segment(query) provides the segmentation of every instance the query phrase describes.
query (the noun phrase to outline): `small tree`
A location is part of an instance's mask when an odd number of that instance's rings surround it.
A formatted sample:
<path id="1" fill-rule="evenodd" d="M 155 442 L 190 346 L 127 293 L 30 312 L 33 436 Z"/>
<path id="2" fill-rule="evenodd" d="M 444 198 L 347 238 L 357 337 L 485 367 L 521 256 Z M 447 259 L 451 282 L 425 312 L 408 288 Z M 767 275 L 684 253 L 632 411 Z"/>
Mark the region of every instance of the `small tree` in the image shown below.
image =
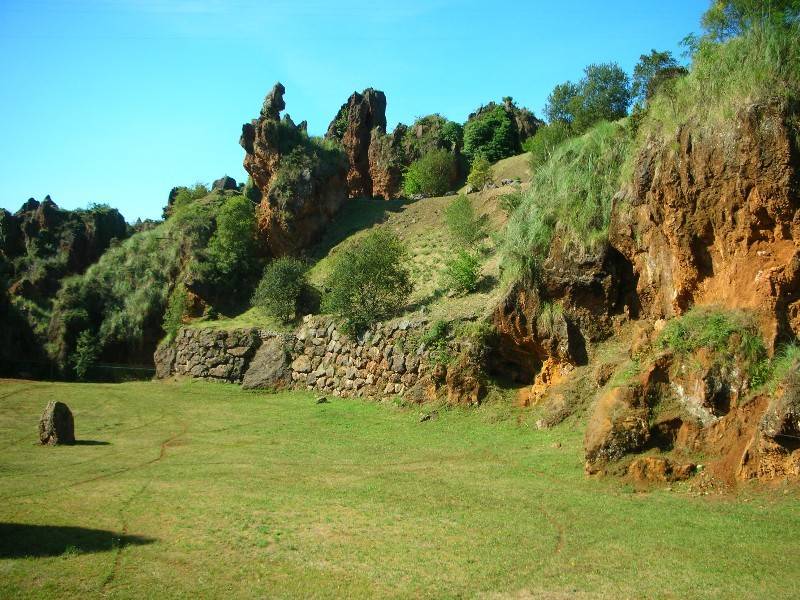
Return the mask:
<path id="1" fill-rule="evenodd" d="M 79 335 L 73 357 L 72 361 L 76 375 L 81 380 L 85 379 L 88 372 L 96 363 L 99 353 L 99 345 L 96 336 L 89 330 L 83 330 Z"/>
<path id="2" fill-rule="evenodd" d="M 444 217 L 446 225 L 454 241 L 458 246 L 469 247 L 479 240 L 483 238 L 485 234 L 483 221 L 476 216 L 470 200 L 467 196 L 462 194 L 455 198 L 448 206 L 445 210 Z"/>
<path id="3" fill-rule="evenodd" d="M 429 152 L 411 164 L 404 174 L 403 187 L 404 193 L 409 197 L 418 194 L 423 194 L 427 196 L 440 196 L 445 194 L 455 182 L 457 175 L 457 166 L 455 157 L 451 152 L 441 149 L 437 149 Z"/>
<path id="4" fill-rule="evenodd" d="M 478 257 L 473 253 L 462 249 L 458 251 L 454 257 L 447 262 L 445 272 L 445 282 L 448 288 L 454 291 L 462 293 L 469 293 L 476 290 L 479 282 L 481 266 Z"/>
<path id="5" fill-rule="evenodd" d="M 409 272 L 405 265 L 406 249 L 400 240 L 392 233 L 380 229 L 372 232 L 343 249 L 332 258 L 333 264 L 325 285 L 325 294 L 323 300 L 323 309 L 339 317 L 343 324 L 343 328 L 350 333 L 358 332 L 404 305 L 412 288 Z"/>
<path id="6" fill-rule="evenodd" d="M 306 287 L 306 265 L 298 259 L 290 257 L 281 257 L 268 264 L 252 298 L 252 305 L 277 318 L 286 323 L 296 316 L 298 303 Z"/>
<path id="7" fill-rule="evenodd" d="M 475 190 L 479 190 L 492 181 L 492 166 L 488 159 L 481 155 L 474 160 L 467 179 L 468 184 Z"/>

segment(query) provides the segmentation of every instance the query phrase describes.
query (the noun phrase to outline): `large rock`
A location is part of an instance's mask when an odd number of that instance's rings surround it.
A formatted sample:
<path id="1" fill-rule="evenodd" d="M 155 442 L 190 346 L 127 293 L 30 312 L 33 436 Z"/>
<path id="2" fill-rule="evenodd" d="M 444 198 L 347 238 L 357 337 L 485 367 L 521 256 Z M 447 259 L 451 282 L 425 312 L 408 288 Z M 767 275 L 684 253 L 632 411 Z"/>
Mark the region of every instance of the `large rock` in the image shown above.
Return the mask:
<path id="1" fill-rule="evenodd" d="M 373 197 L 373 181 L 369 153 L 374 131 L 378 136 L 386 134 L 386 98 L 383 92 L 369 88 L 360 93 L 354 92 L 347 101 L 339 110 L 330 125 L 326 134 L 326 138 L 336 140 L 341 143 L 347 155 L 349 166 L 347 177 L 348 195 L 352 197 Z"/>
<path id="2" fill-rule="evenodd" d="M 285 107 L 283 96 L 286 88 L 278 82 L 266 97 L 258 118 L 243 125 L 240 143 L 245 150 L 244 166 L 262 197 L 258 210 L 258 228 L 265 245 L 273 256 L 296 253 L 316 240 L 347 198 L 347 159 L 340 150 L 324 147 L 308 138 L 305 122 L 297 126 L 287 114 L 282 120 L 279 115 Z"/>
<path id="3" fill-rule="evenodd" d="M 253 357 L 244 375 L 242 385 L 243 389 L 279 389 L 285 387 L 291 383 L 291 372 L 286 342 L 282 338 L 274 337 L 264 341 Z"/>
<path id="4" fill-rule="evenodd" d="M 238 188 L 237 183 L 235 179 L 226 175 L 221 178 L 213 182 L 212 186 L 212 190 L 219 191 L 237 190 Z"/>
<path id="5" fill-rule="evenodd" d="M 158 346 L 154 354 L 155 375 L 157 379 L 162 379 L 170 377 L 174 371 L 176 356 L 176 348 L 174 343 L 164 344 Z"/>
<path id="6" fill-rule="evenodd" d="M 632 179 L 615 201 L 609 241 L 632 263 L 634 279 L 644 315 L 653 319 L 677 316 L 696 304 L 712 303 L 730 308 L 751 308 L 763 314 L 762 328 L 770 341 L 800 334 L 800 195 L 800 161 L 793 137 L 790 110 L 783 105 L 752 105 L 742 109 L 726 133 L 690 125 L 681 126 L 671 138 L 653 139 L 643 146 L 635 161 Z"/>
<path id="7" fill-rule="evenodd" d="M 72 413 L 66 404 L 56 401 L 50 401 L 44 411 L 39 422 L 39 438 L 42 445 L 71 444 L 75 443 L 74 426 L 74 421 Z"/>

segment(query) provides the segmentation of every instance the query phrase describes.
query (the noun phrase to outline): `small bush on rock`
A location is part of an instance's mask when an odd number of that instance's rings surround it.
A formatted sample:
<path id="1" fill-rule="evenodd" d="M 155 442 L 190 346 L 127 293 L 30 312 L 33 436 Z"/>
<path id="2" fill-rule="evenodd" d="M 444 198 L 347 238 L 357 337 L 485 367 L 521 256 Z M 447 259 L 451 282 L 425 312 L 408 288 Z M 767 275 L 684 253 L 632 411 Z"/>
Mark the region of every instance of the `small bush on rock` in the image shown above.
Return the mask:
<path id="1" fill-rule="evenodd" d="M 440 196 L 445 194 L 455 182 L 457 175 L 457 163 L 454 155 L 447 150 L 437 149 L 429 152 L 409 166 L 404 175 L 403 186 L 404 193 L 409 197 L 419 194 L 427 196 Z"/>
<path id="2" fill-rule="evenodd" d="M 178 284 L 173 291 L 169 299 L 165 313 L 162 327 L 166 334 L 168 340 L 172 340 L 175 336 L 182 323 L 188 300 L 188 296 L 187 291 L 184 285 Z"/>
<path id="3" fill-rule="evenodd" d="M 306 286 L 306 266 L 301 260 L 290 257 L 281 257 L 268 264 L 252 298 L 252 305 L 277 318 L 286 323 L 296 316 L 298 304 Z"/>
<path id="4" fill-rule="evenodd" d="M 339 317 L 342 322 L 343 329 L 349 333 L 356 333 L 395 311 L 404 305 L 412 288 L 409 271 L 405 264 L 406 250 L 400 239 L 390 232 L 382 230 L 375 230 L 341 250 L 333 257 L 331 270 L 326 282 L 322 309 Z"/>

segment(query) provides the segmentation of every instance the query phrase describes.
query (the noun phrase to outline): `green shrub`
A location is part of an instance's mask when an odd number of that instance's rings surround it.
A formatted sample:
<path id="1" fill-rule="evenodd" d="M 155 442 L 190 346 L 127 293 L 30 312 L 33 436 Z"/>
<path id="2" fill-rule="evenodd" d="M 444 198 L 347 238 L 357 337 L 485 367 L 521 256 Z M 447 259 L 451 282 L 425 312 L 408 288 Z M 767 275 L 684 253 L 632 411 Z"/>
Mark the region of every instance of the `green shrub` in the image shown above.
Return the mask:
<path id="1" fill-rule="evenodd" d="M 290 257 L 281 257 L 268 264 L 252 298 L 252 305 L 261 309 L 266 313 L 276 317 L 286 323 L 296 316 L 300 299 L 306 287 L 306 266 L 301 260 Z"/>
<path id="2" fill-rule="evenodd" d="M 409 197 L 419 194 L 427 196 L 441 196 L 451 189 L 457 178 L 457 166 L 455 157 L 450 151 L 438 149 L 430 151 L 421 158 L 413 162 L 405 172 L 403 182 L 403 192 Z"/>
<path id="3" fill-rule="evenodd" d="M 481 156 L 493 163 L 515 154 L 519 148 L 518 134 L 511 116 L 502 105 L 496 105 L 490 109 L 480 112 L 464 125 L 464 145 L 463 152 L 467 159 L 471 163 Z"/>
<path id="4" fill-rule="evenodd" d="M 333 256 L 331 270 L 326 280 L 322 309 L 339 317 L 347 333 L 356 333 L 402 307 L 407 300 L 412 288 L 409 271 L 406 265 L 406 249 L 399 239 L 390 232 L 378 228 L 352 243 Z"/>
<path id="5" fill-rule="evenodd" d="M 662 348 L 669 349 L 679 355 L 689 354 L 703 348 L 710 350 L 722 360 L 731 361 L 737 358 L 742 359 L 754 386 L 761 385 L 768 378 L 764 363 L 767 359 L 766 349 L 755 319 L 747 312 L 706 307 L 695 307 L 683 315 L 669 321 L 659 336 L 657 342 Z"/>
<path id="6" fill-rule="evenodd" d="M 447 261 L 444 273 L 446 286 L 450 289 L 457 292 L 464 293 L 474 292 L 477 288 L 480 278 L 481 265 L 477 256 L 472 252 L 462 249 L 457 252 L 454 257 Z"/>
<path id="7" fill-rule="evenodd" d="M 626 116 L 631 100 L 631 86 L 629 76 L 615 63 L 589 64 L 584 70 L 584 76 L 578 83 L 566 82 L 555 87 L 548 98 L 545 113 L 550 123 L 558 121 L 568 124 L 574 133 L 579 134 L 585 132 L 595 124 L 603 120 L 614 121 Z"/>
<path id="8" fill-rule="evenodd" d="M 499 201 L 500 208 L 508 215 L 510 215 L 516 210 L 517 210 L 524 200 L 525 195 L 523 191 L 519 190 L 512 192 L 501 195 Z"/>
<path id="9" fill-rule="evenodd" d="M 454 153 L 461 147 L 463 138 L 463 129 L 460 124 L 450 121 L 438 114 L 434 114 L 417 118 L 413 124 L 404 131 L 402 145 L 404 154 L 411 161 L 418 160 L 428 153 L 435 150 L 447 150 Z"/>
<path id="10" fill-rule="evenodd" d="M 538 330 L 552 336 L 557 333 L 563 319 L 563 305 L 558 302 L 542 302 L 539 308 L 536 323 Z"/>
<path id="11" fill-rule="evenodd" d="M 182 324 L 188 302 L 188 292 L 183 284 L 177 284 L 175 288 L 170 296 L 164 316 L 162 328 L 166 334 L 168 340 L 173 340 Z"/>
<path id="12" fill-rule="evenodd" d="M 522 202 L 509 219 L 502 242 L 503 277 L 511 282 L 523 280 L 533 283 L 537 280 L 540 266 L 547 256 L 554 238 L 573 252 L 578 253 L 596 250 L 606 244 L 613 197 L 619 189 L 621 165 L 628 150 L 630 141 L 627 129 L 622 124 L 602 122 L 582 136 L 568 140 L 556 148 L 551 158 L 534 173 L 530 187 L 523 195 Z"/>
<path id="13" fill-rule="evenodd" d="M 452 359 L 448 346 L 448 340 L 450 329 L 449 323 L 443 320 L 437 320 L 430 325 L 429 329 L 421 336 L 421 342 L 428 351 L 429 360 L 434 364 L 448 364 Z"/>
<path id="14" fill-rule="evenodd" d="M 549 159 L 552 154 L 557 147 L 572 136 L 570 127 L 567 123 L 560 121 L 555 122 L 539 128 L 534 136 L 525 141 L 523 148 L 531 154 L 530 159 L 531 172 L 534 172 Z"/>
<path id="15" fill-rule="evenodd" d="M 78 337 L 76 347 L 72 359 L 74 370 L 77 378 L 81 380 L 85 379 L 88 372 L 96 363 L 100 350 L 97 338 L 90 330 L 83 330 Z"/>
<path id="16" fill-rule="evenodd" d="M 444 219 L 448 230 L 456 245 L 464 247 L 470 247 L 485 236 L 485 230 L 483 219 L 476 217 L 472 204 L 466 195 L 461 194 L 454 199 L 446 208 L 444 214 Z"/>
<path id="17" fill-rule="evenodd" d="M 466 182 L 475 190 L 481 190 L 484 186 L 492 181 L 492 167 L 490 162 L 483 156 L 478 156 L 473 162 Z"/>

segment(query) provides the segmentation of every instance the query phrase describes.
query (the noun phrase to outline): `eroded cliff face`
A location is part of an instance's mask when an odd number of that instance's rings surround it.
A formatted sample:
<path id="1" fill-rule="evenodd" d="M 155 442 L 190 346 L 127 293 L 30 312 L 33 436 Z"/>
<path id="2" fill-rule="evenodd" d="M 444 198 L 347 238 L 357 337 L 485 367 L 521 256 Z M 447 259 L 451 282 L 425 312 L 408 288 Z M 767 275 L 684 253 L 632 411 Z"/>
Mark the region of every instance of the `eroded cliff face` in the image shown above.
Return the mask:
<path id="1" fill-rule="evenodd" d="M 266 97 L 258 118 L 243 125 L 240 143 L 245 150 L 244 166 L 263 197 L 258 208 L 258 228 L 267 248 L 273 256 L 294 253 L 314 242 L 347 198 L 347 160 L 339 150 L 325 147 L 308 138 L 305 121 L 296 125 L 288 115 L 280 116 L 285 107 L 283 96 L 286 88 L 278 82 Z"/>
<path id="2" fill-rule="evenodd" d="M 376 164 L 370 161 L 370 148 L 374 137 L 384 136 L 386 132 L 386 97 L 383 92 L 369 88 L 360 93 L 354 92 L 347 101 L 339 110 L 327 129 L 326 138 L 335 140 L 341 143 L 348 157 L 349 167 L 347 175 L 348 194 L 351 198 L 362 197 L 372 197 L 374 193 L 373 175 L 379 175 L 376 171 Z"/>
<path id="3" fill-rule="evenodd" d="M 800 165 L 790 111 L 787 106 L 754 104 L 739 111 L 734 126 L 718 132 L 688 125 L 680 128 L 673 139 L 648 143 L 636 158 L 632 181 L 616 199 L 610 233 L 610 243 L 631 263 L 637 279 L 636 290 L 645 318 L 668 318 L 681 314 L 694 304 L 715 304 L 730 308 L 750 308 L 760 313 L 764 332 L 771 345 L 782 336 L 796 336 L 800 331 L 800 260 L 798 256 L 800 209 L 799 181 Z"/>

